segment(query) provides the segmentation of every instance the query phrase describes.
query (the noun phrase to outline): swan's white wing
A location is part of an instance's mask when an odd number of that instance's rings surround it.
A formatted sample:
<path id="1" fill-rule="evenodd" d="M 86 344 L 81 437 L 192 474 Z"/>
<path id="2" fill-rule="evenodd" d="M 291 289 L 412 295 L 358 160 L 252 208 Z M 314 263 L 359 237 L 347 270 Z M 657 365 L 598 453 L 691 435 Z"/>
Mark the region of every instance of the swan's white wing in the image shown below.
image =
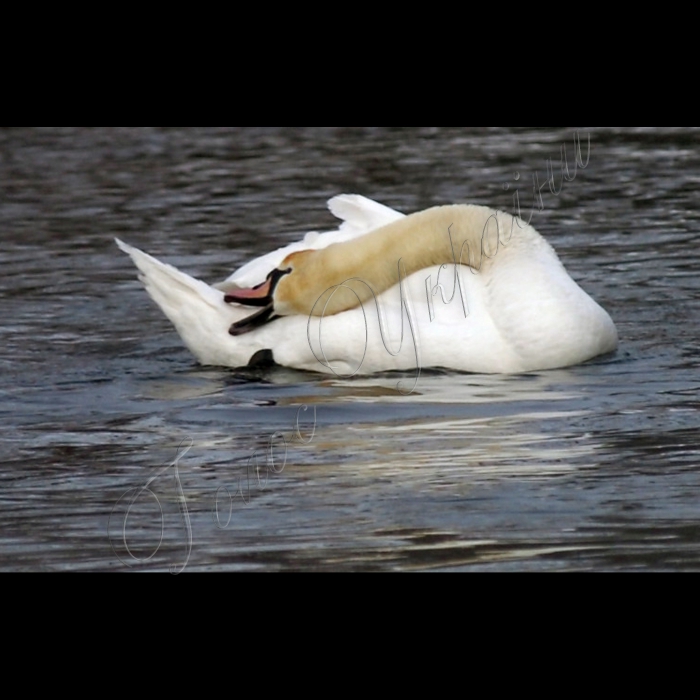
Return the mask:
<path id="1" fill-rule="evenodd" d="M 343 222 L 339 230 L 325 233 L 310 232 L 302 241 L 290 245 L 250 262 L 236 272 L 221 286 L 226 287 L 231 283 L 242 288 L 252 288 L 264 282 L 270 272 L 281 265 L 285 258 L 291 254 L 305 250 L 321 250 L 333 244 L 356 239 L 406 216 L 360 195 L 340 195 L 330 200 L 328 204 L 330 211 Z"/>
<path id="2" fill-rule="evenodd" d="M 370 232 L 394 222 L 405 217 L 405 215 L 374 201 L 359 195 L 340 195 L 330 200 L 327 205 L 334 216 L 344 222 L 340 228 L 340 232 L 349 236 L 343 240 L 348 240 L 365 235 Z"/>

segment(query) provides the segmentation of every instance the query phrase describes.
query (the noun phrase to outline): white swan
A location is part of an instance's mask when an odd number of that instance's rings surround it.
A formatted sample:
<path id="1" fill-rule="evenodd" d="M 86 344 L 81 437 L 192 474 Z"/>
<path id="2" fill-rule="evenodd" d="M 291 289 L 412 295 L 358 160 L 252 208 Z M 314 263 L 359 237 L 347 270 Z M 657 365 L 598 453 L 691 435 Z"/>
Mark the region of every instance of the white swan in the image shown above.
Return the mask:
<path id="1" fill-rule="evenodd" d="M 330 201 L 330 210 L 344 222 L 338 231 L 309 235 L 302 241 L 251 262 L 219 286 L 211 287 L 117 240 L 121 249 L 132 257 L 147 290 L 175 326 L 188 348 L 202 364 L 239 368 L 265 358 L 283 366 L 344 376 L 394 370 L 439 367 L 475 373 L 519 373 L 573 366 L 618 349 L 618 334 L 610 316 L 571 279 L 550 245 L 533 228 L 507 214 L 476 206 L 437 207 L 408 217 L 361 196 L 342 195 Z"/>

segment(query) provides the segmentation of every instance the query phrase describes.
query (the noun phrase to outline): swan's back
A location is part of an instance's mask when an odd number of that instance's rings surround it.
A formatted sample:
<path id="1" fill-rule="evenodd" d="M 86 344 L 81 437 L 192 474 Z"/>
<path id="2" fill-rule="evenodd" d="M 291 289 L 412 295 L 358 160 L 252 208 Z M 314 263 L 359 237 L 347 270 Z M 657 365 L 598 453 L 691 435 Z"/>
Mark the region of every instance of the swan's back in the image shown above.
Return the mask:
<path id="1" fill-rule="evenodd" d="M 572 279 L 552 247 L 534 228 L 516 219 L 515 233 L 507 245 L 500 247 L 497 256 L 485 267 L 481 284 L 485 293 L 484 302 L 504 344 L 513 350 L 520 359 L 523 371 L 554 368 L 575 365 L 597 356 L 613 352 L 617 349 L 619 340 L 617 330 L 610 316 Z M 509 215 L 500 215 L 503 225 L 513 218 Z"/>

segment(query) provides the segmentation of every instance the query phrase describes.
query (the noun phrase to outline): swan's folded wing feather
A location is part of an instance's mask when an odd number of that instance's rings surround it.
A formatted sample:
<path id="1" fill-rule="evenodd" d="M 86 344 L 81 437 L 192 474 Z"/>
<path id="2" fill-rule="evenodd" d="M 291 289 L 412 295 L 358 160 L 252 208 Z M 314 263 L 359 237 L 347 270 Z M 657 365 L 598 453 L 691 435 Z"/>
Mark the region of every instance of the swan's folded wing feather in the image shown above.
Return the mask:
<path id="1" fill-rule="evenodd" d="M 252 288 L 264 282 L 270 272 L 279 267 L 290 254 L 306 250 L 320 250 L 336 243 L 346 242 L 368 234 L 375 230 L 406 216 L 389 208 L 359 195 L 341 195 L 330 200 L 329 207 L 332 213 L 344 222 L 339 230 L 325 233 L 312 232 L 307 234 L 304 239 L 255 260 L 242 267 L 224 282 L 215 287 L 228 293 L 237 288 Z"/>
<path id="2" fill-rule="evenodd" d="M 340 227 L 340 232 L 352 232 L 359 236 L 363 235 L 405 217 L 405 215 L 374 201 L 360 195 L 348 195 L 344 194 L 331 199 L 327 205 L 334 216 L 344 222 Z"/>

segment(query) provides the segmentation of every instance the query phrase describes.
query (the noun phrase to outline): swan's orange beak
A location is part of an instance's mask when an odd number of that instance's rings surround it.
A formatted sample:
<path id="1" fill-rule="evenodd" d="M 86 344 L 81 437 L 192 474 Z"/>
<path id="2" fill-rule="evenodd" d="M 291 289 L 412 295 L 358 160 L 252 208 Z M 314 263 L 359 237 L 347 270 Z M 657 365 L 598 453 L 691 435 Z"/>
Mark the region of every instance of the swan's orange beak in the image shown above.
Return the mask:
<path id="1" fill-rule="evenodd" d="M 236 303 L 247 306 L 264 307 L 269 305 L 271 301 L 273 283 L 273 279 L 271 276 L 266 282 L 252 289 L 243 289 L 228 293 L 225 298 L 225 303 Z"/>
<path id="2" fill-rule="evenodd" d="M 232 336 L 240 336 L 264 325 L 277 318 L 274 308 L 274 296 L 275 290 L 281 279 L 292 272 L 291 268 L 287 270 L 273 270 L 264 283 L 254 288 L 237 290 L 227 294 L 225 298 L 226 303 L 234 303 L 254 307 L 262 307 L 262 310 L 243 320 L 233 325 L 229 331 Z"/>

